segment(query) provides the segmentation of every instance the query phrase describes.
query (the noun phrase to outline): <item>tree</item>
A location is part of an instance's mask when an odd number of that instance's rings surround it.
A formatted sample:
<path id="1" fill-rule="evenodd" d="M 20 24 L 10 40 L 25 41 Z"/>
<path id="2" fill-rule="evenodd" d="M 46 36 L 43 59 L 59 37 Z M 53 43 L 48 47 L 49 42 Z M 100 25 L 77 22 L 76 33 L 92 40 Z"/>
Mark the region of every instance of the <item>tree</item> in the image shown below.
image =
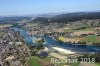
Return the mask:
<path id="1" fill-rule="evenodd" d="M 36 42 L 39 44 L 43 44 L 44 43 L 44 39 L 43 38 L 39 38 L 39 40 L 38 38 Z"/>
<path id="2" fill-rule="evenodd" d="M 39 49 L 43 49 L 44 48 L 43 43 L 44 43 L 44 39 L 43 38 L 39 38 L 39 40 L 38 38 L 36 42 L 37 42 L 36 48 Z"/>

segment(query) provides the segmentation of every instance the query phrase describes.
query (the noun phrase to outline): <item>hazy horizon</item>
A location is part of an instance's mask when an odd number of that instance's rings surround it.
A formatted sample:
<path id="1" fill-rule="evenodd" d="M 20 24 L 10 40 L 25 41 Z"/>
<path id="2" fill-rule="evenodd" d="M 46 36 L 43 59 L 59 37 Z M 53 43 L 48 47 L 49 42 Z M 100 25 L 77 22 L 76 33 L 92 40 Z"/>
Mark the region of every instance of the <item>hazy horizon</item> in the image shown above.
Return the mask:
<path id="1" fill-rule="evenodd" d="M 26 0 L 28 1 L 24 0 L 0 0 L 0 16 L 16 15 L 28 15 L 35 14 L 50 13 L 56 13 L 67 12 L 65 13 L 69 12 L 67 13 L 76 12 L 81 12 L 96 11 L 100 11 L 100 6 L 99 8 L 100 4 L 100 0 L 86 0 L 88 1 L 82 0 L 28 0 L 30 1 Z"/>

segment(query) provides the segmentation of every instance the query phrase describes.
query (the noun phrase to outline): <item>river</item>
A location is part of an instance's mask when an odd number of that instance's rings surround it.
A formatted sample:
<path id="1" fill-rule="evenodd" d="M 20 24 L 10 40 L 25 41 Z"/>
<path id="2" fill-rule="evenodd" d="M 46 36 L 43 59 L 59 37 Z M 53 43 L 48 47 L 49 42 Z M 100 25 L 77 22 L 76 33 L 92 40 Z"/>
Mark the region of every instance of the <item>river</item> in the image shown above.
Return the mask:
<path id="1" fill-rule="evenodd" d="M 96 52 L 94 53 L 98 52 L 96 53 L 100 52 L 100 46 L 89 46 L 85 45 L 85 46 L 78 44 L 70 44 L 66 43 L 58 42 L 54 39 L 51 37 L 42 36 L 42 39 L 43 37 L 45 41 L 44 44 L 45 46 L 50 47 L 56 47 L 54 46 L 58 47 L 57 46 L 62 48 L 65 49 L 73 51 L 82 52 L 88 52 L 86 53 L 91 52 Z M 20 33 L 24 38 L 24 42 L 25 40 L 26 44 L 30 45 L 29 44 L 32 46 L 36 45 L 35 39 L 36 41 L 37 36 L 33 36 L 31 37 L 28 32 L 29 31 L 26 31 L 20 28 L 13 27 L 12 29 L 16 31 L 19 31 Z"/>

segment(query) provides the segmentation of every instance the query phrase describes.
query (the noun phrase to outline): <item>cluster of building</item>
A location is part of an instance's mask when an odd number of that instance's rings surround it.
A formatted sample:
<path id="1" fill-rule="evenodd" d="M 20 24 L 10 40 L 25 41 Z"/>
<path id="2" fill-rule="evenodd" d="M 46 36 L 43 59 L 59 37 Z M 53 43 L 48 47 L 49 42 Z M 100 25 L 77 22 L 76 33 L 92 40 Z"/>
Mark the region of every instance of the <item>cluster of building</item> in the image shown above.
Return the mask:
<path id="1" fill-rule="evenodd" d="M 100 19 L 94 19 L 90 20 L 84 19 L 83 20 L 72 22 L 68 22 L 68 24 L 53 22 L 52 24 L 51 21 L 48 25 L 35 23 L 31 24 L 28 24 L 23 27 L 29 32 L 31 36 L 36 36 L 34 35 L 39 36 L 48 36 L 60 38 L 58 37 L 63 36 L 66 38 L 69 38 L 65 40 L 69 40 L 66 42 L 70 42 L 71 41 L 76 43 L 80 42 L 82 36 L 83 37 L 90 35 L 94 35 L 98 37 L 99 35 L 100 37 Z M 80 31 L 83 29 L 87 29 L 88 28 L 92 28 L 86 31 Z M 75 31 L 70 31 L 71 29 L 73 30 L 77 30 Z M 77 38 L 76 37 L 80 39 L 74 39 L 72 38 Z"/>
<path id="2" fill-rule="evenodd" d="M 0 31 L 0 66 L 22 66 L 22 65 L 21 61 L 18 60 L 24 58 L 28 56 L 28 52 L 26 51 L 27 49 L 26 45 L 25 47 L 24 44 L 23 39 L 21 38 L 23 38 L 20 34 L 19 32 L 15 32 L 13 29 L 9 28 L 1 28 Z M 21 56 L 23 58 L 18 58 Z"/>
<path id="3" fill-rule="evenodd" d="M 62 23 L 53 22 L 55 23 L 49 23 L 48 25 L 35 23 L 35 24 L 28 25 L 28 24 L 23 27 L 29 32 L 31 36 L 33 36 L 37 35 L 42 36 L 48 33 L 59 32 L 59 27 L 60 28 L 64 27 L 66 25 Z M 63 31 L 61 28 L 60 30 Z"/>

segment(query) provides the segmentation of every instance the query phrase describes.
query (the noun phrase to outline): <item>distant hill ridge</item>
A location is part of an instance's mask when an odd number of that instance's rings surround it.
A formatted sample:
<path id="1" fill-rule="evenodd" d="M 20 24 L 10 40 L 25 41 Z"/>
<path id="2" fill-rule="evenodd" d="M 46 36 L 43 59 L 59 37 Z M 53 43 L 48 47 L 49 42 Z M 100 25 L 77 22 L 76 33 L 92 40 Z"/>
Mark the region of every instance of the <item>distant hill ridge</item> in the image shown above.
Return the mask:
<path id="1" fill-rule="evenodd" d="M 65 23 L 77 21 L 84 19 L 90 19 L 88 20 L 93 19 L 100 19 L 100 12 L 78 12 L 76 13 L 70 13 L 58 15 L 50 18 L 46 17 L 37 17 L 33 20 L 31 21 L 33 22 L 46 23 L 52 22 Z"/>
<path id="2" fill-rule="evenodd" d="M 27 17 L 22 17 L 24 16 L 18 17 L 14 17 L 16 16 L 12 17 L 0 17 L 0 23 L 10 23 L 11 24 L 23 21 L 24 20 L 31 20 L 33 18 Z"/>

